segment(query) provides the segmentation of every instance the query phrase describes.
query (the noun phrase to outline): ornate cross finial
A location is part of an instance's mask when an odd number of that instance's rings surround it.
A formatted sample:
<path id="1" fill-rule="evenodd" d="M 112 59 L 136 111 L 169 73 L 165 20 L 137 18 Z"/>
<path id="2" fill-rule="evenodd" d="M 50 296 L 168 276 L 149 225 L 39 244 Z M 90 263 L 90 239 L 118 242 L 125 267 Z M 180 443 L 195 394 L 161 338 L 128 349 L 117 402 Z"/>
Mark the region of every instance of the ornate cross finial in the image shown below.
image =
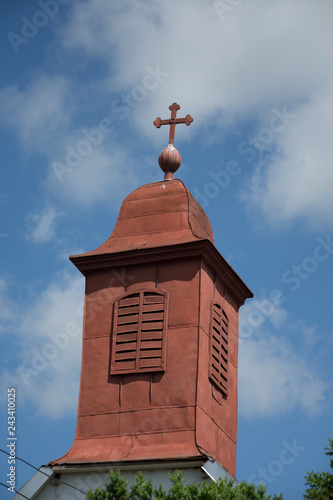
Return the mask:
<path id="1" fill-rule="evenodd" d="M 173 174 L 179 167 L 181 163 L 181 156 L 177 149 L 174 147 L 175 129 L 176 124 L 181 123 L 185 123 L 186 127 L 192 123 L 193 119 L 189 114 L 184 118 L 176 118 L 177 112 L 181 107 L 176 103 L 174 103 L 168 107 L 171 112 L 171 118 L 162 120 L 159 116 L 153 123 L 158 129 L 163 125 L 170 125 L 169 140 L 169 145 L 163 150 L 158 159 L 161 169 L 165 172 L 165 176 L 164 180 L 173 180 Z"/>
<path id="2" fill-rule="evenodd" d="M 174 145 L 175 131 L 175 125 L 179 123 L 185 123 L 186 126 L 193 122 L 193 119 L 188 113 L 185 118 L 176 118 L 177 112 L 181 107 L 176 103 L 174 103 L 168 107 L 171 112 L 171 118 L 162 120 L 159 116 L 153 123 L 158 129 L 163 125 L 170 124 L 169 143 L 170 144 Z"/>

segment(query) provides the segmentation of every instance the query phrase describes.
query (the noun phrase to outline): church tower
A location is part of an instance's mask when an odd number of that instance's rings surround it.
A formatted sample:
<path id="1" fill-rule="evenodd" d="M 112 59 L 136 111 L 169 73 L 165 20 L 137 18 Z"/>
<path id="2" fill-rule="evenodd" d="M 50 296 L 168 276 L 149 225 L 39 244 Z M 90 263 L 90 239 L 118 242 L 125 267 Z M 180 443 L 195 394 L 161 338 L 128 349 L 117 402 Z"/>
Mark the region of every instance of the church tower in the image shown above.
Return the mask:
<path id="1" fill-rule="evenodd" d="M 181 181 L 172 177 L 181 164 L 181 157 L 174 145 L 175 124 L 182 123 L 189 125 L 193 120 L 189 114 L 183 119 L 175 118 L 179 106 L 175 103 L 170 106 L 171 118 L 167 120 L 156 119 L 154 123 L 158 128 L 166 123 L 170 125 L 169 145 L 160 154 L 159 163 L 165 174 L 164 180 L 138 188 L 123 201 L 115 227 L 109 239 L 96 250 L 69 258 L 86 278 L 83 332 L 83 349 L 77 427 L 73 445 L 65 455 L 49 464 L 53 471 L 59 473 L 102 467 L 124 470 L 190 468 L 201 471 L 203 464 L 215 464 L 215 468 L 204 467 L 209 477 L 228 475 L 235 478 L 236 470 L 238 329 L 238 309 L 252 293 L 215 247 L 211 225 L 204 211 Z M 201 476 L 194 474 L 192 480 L 201 480 Z"/>
<path id="2" fill-rule="evenodd" d="M 180 165 L 181 157 L 173 144 L 176 123 L 191 124 L 192 118 L 176 119 L 178 104 L 172 104 L 170 121 L 158 119 L 154 122 L 157 127 L 170 122 L 169 146 L 160 154 L 159 162 L 165 173 L 165 180 L 141 187 L 129 195 L 122 204 L 117 222 L 109 239 L 98 249 L 82 255 L 71 256 L 71 260 L 86 278 L 81 381 L 76 436 L 71 450 L 54 464 L 143 461 L 150 460 L 213 458 L 234 478 L 236 471 L 237 394 L 238 309 L 252 294 L 214 246 L 213 233 L 208 217 L 182 182 L 173 178 L 173 173 Z"/>

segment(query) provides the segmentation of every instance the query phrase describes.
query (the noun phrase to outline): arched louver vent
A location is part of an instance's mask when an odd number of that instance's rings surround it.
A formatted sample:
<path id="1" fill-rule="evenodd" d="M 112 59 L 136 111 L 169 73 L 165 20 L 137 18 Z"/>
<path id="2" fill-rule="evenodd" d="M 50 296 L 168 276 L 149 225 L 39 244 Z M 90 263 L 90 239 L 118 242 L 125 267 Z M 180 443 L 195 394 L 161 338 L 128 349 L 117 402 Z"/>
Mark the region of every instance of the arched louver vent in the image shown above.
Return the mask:
<path id="1" fill-rule="evenodd" d="M 167 299 L 166 291 L 156 290 L 144 290 L 127 294 L 115 301 L 112 340 L 111 363 L 111 374 L 117 374 L 156 371 L 165 370 L 166 347 Z"/>
<path id="2" fill-rule="evenodd" d="M 229 321 L 227 316 L 220 303 L 213 301 L 211 307 L 210 347 L 210 356 L 209 377 L 226 396 L 228 393 L 228 327 Z"/>

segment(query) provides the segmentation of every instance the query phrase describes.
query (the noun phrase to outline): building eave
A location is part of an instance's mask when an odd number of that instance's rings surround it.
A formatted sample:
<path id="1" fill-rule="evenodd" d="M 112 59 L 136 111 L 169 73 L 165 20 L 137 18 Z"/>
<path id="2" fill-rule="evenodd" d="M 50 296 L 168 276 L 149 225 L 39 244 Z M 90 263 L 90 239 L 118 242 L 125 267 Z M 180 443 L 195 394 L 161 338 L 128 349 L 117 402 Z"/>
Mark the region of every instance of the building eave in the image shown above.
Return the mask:
<path id="1" fill-rule="evenodd" d="M 149 248 L 145 248 L 116 253 L 107 253 L 95 255 L 85 255 L 71 256 L 70 259 L 85 277 L 90 271 L 106 269 L 112 267 L 118 267 L 144 263 L 177 259 L 196 256 L 201 256 L 218 274 L 226 284 L 229 284 L 234 293 L 239 307 L 243 304 L 247 298 L 253 297 L 253 293 L 218 251 L 214 245 L 210 240 L 203 239 L 198 241 L 160 247 Z"/>

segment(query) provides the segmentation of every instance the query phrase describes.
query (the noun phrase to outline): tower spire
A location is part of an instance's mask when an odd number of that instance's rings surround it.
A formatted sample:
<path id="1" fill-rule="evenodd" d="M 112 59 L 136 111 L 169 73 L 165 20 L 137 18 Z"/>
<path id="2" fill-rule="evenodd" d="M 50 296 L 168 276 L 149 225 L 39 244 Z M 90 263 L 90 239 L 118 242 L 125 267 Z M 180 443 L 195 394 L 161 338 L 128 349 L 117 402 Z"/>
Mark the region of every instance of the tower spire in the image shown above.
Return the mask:
<path id="1" fill-rule="evenodd" d="M 173 173 L 177 171 L 181 164 L 181 156 L 177 149 L 176 149 L 174 145 L 175 133 L 175 128 L 176 124 L 183 123 L 187 126 L 193 122 L 193 118 L 188 114 L 183 118 L 176 118 L 177 112 L 181 107 L 176 103 L 174 103 L 169 106 L 169 110 L 171 111 L 171 118 L 162 120 L 159 116 L 153 123 L 158 129 L 163 125 L 170 125 L 169 138 L 169 144 L 161 153 L 158 160 L 160 167 L 165 174 L 164 180 L 173 180 Z"/>

